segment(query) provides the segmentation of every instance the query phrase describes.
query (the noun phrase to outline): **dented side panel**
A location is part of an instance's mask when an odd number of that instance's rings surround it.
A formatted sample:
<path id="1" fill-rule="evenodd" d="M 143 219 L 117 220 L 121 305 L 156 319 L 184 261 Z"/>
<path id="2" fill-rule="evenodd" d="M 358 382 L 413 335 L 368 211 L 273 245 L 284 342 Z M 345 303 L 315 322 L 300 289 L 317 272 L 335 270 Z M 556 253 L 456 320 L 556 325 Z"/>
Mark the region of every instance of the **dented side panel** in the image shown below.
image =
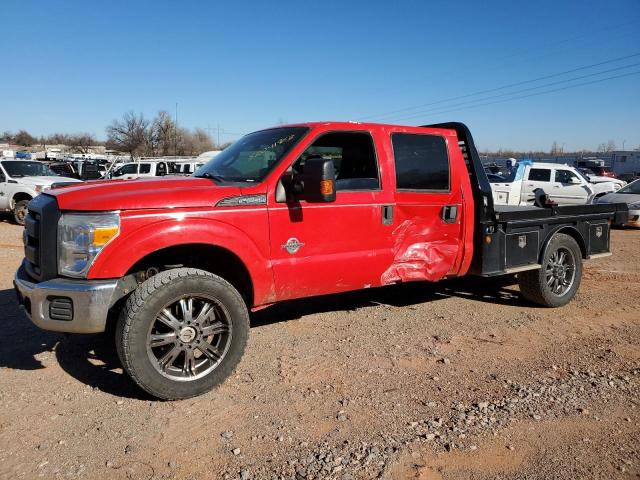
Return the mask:
<path id="1" fill-rule="evenodd" d="M 455 274 L 454 267 L 461 248 L 461 235 L 460 222 L 445 225 L 441 218 L 441 211 L 444 204 L 406 205 L 400 199 L 396 204 L 399 224 L 394 232 L 393 262 L 381 277 L 381 284 L 388 284 L 397 282 L 422 280 L 435 281 L 439 280 L 450 274 Z M 458 205 L 458 211 L 461 211 L 462 205 Z"/>

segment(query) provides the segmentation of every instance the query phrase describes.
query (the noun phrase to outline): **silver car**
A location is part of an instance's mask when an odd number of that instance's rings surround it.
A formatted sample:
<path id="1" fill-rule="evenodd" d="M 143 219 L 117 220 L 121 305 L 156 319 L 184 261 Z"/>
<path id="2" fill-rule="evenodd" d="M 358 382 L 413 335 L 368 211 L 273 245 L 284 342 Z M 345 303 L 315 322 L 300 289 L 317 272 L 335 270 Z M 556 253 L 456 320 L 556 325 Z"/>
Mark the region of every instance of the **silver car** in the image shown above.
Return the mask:
<path id="1" fill-rule="evenodd" d="M 629 210 L 629 221 L 624 225 L 636 227 L 640 227 L 640 178 L 622 188 L 616 192 L 607 194 L 597 199 L 597 203 L 627 203 Z"/>

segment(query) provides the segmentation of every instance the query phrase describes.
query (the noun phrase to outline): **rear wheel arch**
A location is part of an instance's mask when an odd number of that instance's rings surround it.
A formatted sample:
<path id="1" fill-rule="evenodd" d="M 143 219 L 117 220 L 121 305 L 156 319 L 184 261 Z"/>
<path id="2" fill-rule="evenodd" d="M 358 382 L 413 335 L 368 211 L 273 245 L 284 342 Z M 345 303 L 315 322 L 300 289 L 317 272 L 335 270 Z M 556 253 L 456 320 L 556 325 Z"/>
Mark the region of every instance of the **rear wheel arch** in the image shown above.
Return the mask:
<path id="1" fill-rule="evenodd" d="M 544 240 L 539 259 L 541 264 L 545 256 L 548 248 L 551 241 L 555 235 L 560 234 L 564 234 L 569 236 L 573 238 L 576 242 L 580 248 L 581 254 L 583 259 L 587 259 L 587 253 L 586 244 L 582 235 L 577 229 L 571 226 L 562 226 L 551 231 Z"/>

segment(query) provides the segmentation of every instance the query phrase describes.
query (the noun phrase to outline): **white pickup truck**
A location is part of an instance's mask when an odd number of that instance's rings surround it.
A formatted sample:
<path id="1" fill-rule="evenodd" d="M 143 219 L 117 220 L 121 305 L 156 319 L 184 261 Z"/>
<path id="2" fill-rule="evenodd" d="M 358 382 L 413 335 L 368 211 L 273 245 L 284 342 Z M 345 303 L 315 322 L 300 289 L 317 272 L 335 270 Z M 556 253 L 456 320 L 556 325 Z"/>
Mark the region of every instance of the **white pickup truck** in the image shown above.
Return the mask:
<path id="1" fill-rule="evenodd" d="M 617 192 L 625 183 L 614 179 L 593 183 L 575 168 L 567 165 L 550 163 L 535 163 L 525 160 L 518 162 L 511 175 L 503 182 L 491 183 L 494 203 L 498 205 L 532 205 L 535 201 L 535 189 L 542 189 L 548 195 L 550 200 L 560 205 L 573 204 L 587 204 L 608 193 Z"/>
<path id="2" fill-rule="evenodd" d="M 23 225 L 29 201 L 42 192 L 49 189 L 54 184 L 76 183 L 81 181 L 73 178 L 61 177 L 54 172 L 45 164 L 38 161 L 9 160 L 4 158 L 0 163 L 0 211 L 12 212 L 16 223 Z"/>
<path id="3" fill-rule="evenodd" d="M 174 169 L 174 162 L 156 161 L 143 161 L 141 162 L 136 162 L 126 163 L 115 167 L 107 176 L 114 179 L 127 179 L 144 178 L 162 176 L 172 174 Z"/>

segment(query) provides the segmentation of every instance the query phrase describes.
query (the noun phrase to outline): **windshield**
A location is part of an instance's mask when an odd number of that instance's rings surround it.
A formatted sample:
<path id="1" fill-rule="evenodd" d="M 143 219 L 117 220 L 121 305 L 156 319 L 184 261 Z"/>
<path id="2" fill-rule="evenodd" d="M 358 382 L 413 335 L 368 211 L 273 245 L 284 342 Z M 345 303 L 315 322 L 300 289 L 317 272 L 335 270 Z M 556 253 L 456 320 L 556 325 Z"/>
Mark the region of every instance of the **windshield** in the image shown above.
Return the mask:
<path id="1" fill-rule="evenodd" d="M 587 176 L 588 174 L 578 169 L 576 169 L 576 171 L 586 182 L 590 183 L 591 181 L 589 177 Z"/>
<path id="2" fill-rule="evenodd" d="M 640 194 L 640 180 L 637 180 L 620 189 L 617 193 L 630 194 Z"/>
<path id="3" fill-rule="evenodd" d="M 2 166 L 10 177 L 39 176 L 57 176 L 57 174 L 51 170 L 48 166 L 40 162 L 20 161 L 2 161 Z"/>
<path id="4" fill-rule="evenodd" d="M 248 134 L 227 148 L 195 172 L 194 177 L 208 177 L 218 181 L 243 182 L 260 182 L 298 142 L 308 130 L 306 127 L 282 127 Z"/>

